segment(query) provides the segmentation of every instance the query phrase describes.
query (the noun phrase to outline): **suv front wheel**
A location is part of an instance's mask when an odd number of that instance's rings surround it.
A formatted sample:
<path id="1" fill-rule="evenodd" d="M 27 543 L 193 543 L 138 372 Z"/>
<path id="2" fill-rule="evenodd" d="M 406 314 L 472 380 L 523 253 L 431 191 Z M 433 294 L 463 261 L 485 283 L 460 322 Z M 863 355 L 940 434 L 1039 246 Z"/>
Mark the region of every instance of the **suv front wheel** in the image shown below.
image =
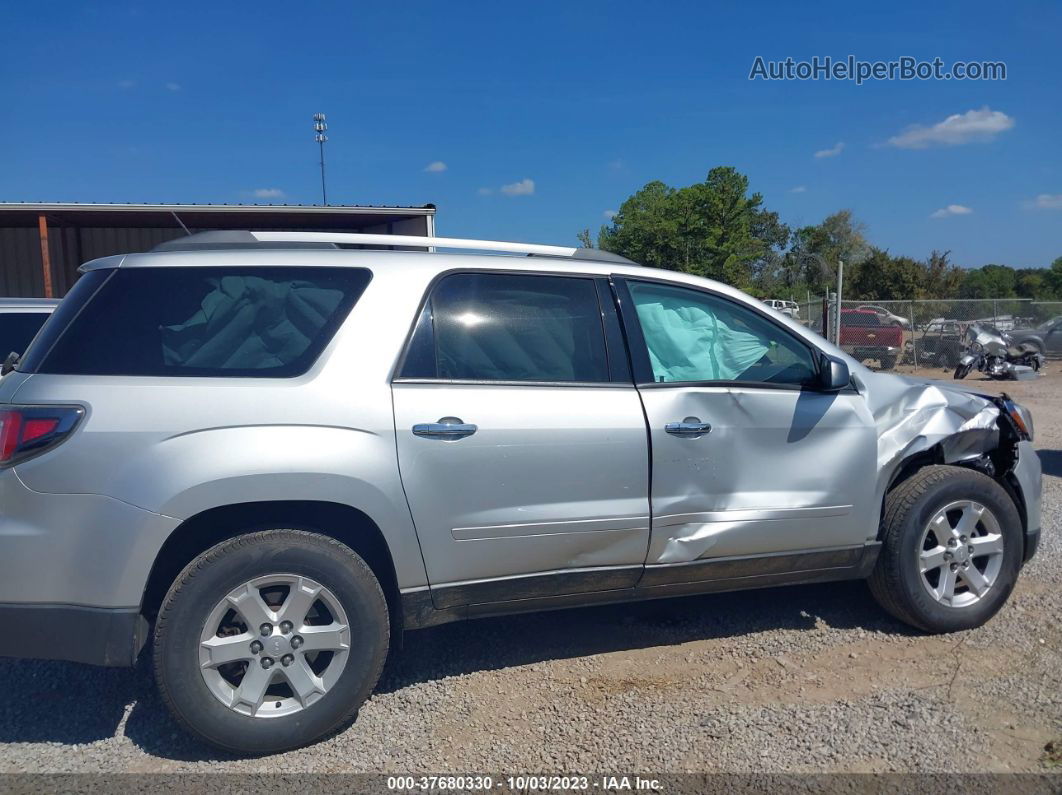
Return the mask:
<path id="1" fill-rule="evenodd" d="M 273 753 L 304 745 L 330 733 L 348 722 L 371 692 L 380 675 L 388 649 L 389 623 L 386 599 L 370 567 L 348 547 L 329 537 L 297 530 L 279 529 L 252 533 L 227 540 L 203 552 L 182 571 L 164 599 L 156 625 L 154 645 L 155 674 L 162 697 L 179 723 L 207 742 L 225 750 L 245 754 Z"/>
<path id="2" fill-rule="evenodd" d="M 904 622 L 929 632 L 940 633 L 972 629 L 988 621 L 1004 604 L 1016 582 L 1023 555 L 1023 528 L 1013 500 L 995 480 L 979 472 L 955 466 L 928 466 L 902 483 L 886 496 L 881 553 L 869 582 L 874 597 L 887 611 Z"/>

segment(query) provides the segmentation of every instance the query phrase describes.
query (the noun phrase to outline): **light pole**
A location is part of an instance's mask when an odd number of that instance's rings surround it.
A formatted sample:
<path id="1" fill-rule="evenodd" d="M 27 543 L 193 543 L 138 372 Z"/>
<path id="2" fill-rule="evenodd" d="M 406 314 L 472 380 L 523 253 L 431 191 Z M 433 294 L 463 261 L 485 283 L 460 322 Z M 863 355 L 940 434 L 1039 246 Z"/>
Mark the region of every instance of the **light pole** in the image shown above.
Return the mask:
<path id="1" fill-rule="evenodd" d="M 322 195 L 322 204 L 327 206 L 327 199 L 325 173 L 324 143 L 328 140 L 325 133 L 327 129 L 326 118 L 325 114 L 321 113 L 316 113 L 313 117 L 315 133 L 315 141 L 319 144 L 320 156 L 321 183 Z"/>
<path id="2" fill-rule="evenodd" d="M 836 314 L 835 336 L 834 343 L 839 347 L 841 343 L 842 298 L 843 292 L 843 269 L 844 267 L 843 260 L 838 258 L 837 283 Z"/>

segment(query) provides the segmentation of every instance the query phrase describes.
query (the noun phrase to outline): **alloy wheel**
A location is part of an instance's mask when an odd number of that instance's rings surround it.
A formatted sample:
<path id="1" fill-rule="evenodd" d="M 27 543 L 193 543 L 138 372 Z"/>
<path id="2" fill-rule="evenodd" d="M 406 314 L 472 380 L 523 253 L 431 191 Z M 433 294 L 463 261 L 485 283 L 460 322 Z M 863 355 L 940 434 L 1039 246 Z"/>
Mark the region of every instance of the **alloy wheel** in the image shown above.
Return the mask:
<path id="1" fill-rule="evenodd" d="M 971 500 L 963 500 L 947 504 L 934 515 L 923 532 L 917 555 L 917 561 L 923 586 L 936 602 L 949 607 L 964 607 L 980 601 L 996 582 L 1003 562 L 1004 540 L 998 520 L 986 506 Z"/>
<path id="2" fill-rule="evenodd" d="M 251 717 L 279 717 L 303 710 L 324 697 L 337 682 L 346 665 L 350 647 L 350 625 L 341 603 L 329 589 L 307 577 L 290 574 L 273 574 L 253 579 L 233 589 L 212 609 L 202 629 L 198 653 L 201 674 L 210 692 L 228 708 Z"/>

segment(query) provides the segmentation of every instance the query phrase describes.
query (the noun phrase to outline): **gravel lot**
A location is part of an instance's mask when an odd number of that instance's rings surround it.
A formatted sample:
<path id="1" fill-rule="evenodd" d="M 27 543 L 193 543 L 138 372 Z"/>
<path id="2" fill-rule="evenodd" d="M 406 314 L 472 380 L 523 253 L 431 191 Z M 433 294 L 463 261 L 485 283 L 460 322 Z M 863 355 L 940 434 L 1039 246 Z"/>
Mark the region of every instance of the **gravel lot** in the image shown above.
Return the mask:
<path id="1" fill-rule="evenodd" d="M 0 659 L 0 771 L 140 772 L 213 771 L 293 772 L 298 771 L 475 772 L 699 771 L 1042 771 L 1044 743 L 1062 736 L 1062 527 L 1062 378 L 1053 362 L 1047 378 L 1004 387 L 1032 408 L 1045 472 L 1044 533 L 1040 554 L 1025 570 L 1012 599 L 999 616 L 980 630 L 943 637 L 921 636 L 882 614 L 861 583 L 804 586 L 471 622 L 408 634 L 404 651 L 393 659 L 377 692 L 346 731 L 313 747 L 265 759 L 228 759 L 190 740 L 175 727 L 156 695 L 146 664 L 134 671 Z"/>

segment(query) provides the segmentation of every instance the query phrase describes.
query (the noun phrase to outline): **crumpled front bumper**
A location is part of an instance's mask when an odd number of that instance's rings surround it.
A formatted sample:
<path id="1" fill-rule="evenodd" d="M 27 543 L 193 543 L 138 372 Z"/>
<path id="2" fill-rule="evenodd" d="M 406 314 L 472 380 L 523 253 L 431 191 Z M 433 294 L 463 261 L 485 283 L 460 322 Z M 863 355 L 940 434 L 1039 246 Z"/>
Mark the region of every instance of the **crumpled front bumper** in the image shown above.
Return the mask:
<path id="1" fill-rule="evenodd" d="M 1020 441 L 1017 447 L 1017 459 L 1011 473 L 1025 505 L 1026 517 L 1025 561 L 1030 560 L 1036 553 L 1040 540 L 1042 517 L 1041 511 L 1042 489 L 1042 471 L 1040 459 L 1032 443 L 1028 441 Z"/>

